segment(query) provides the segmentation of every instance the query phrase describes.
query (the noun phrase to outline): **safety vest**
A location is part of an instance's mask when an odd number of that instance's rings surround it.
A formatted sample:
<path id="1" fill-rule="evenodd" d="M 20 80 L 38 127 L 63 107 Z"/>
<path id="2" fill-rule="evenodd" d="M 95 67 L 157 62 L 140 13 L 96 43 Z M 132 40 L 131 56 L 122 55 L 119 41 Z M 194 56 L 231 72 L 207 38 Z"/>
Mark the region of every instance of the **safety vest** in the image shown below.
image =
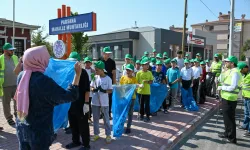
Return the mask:
<path id="1" fill-rule="evenodd" d="M 4 62 L 5 58 L 3 57 L 5 57 L 3 53 L 0 57 L 0 96 L 3 96 L 3 87 L 2 86 L 4 82 L 4 78 L 5 64 L 5 60 Z M 14 55 L 10 58 L 12 58 L 15 66 L 17 66 L 18 62 L 18 57 L 15 55 Z"/>
<path id="2" fill-rule="evenodd" d="M 212 73 L 216 73 L 216 77 L 219 77 L 221 72 L 222 63 L 220 60 L 219 62 L 213 61 L 211 65 Z"/>
<path id="3" fill-rule="evenodd" d="M 243 78 L 242 85 L 242 96 L 246 98 L 250 98 L 250 73 L 249 73 Z"/>
<path id="4" fill-rule="evenodd" d="M 225 73 L 223 73 L 224 78 L 222 82 L 222 85 L 229 86 L 230 86 L 232 81 L 232 77 L 235 72 L 238 73 L 238 74 L 240 78 L 238 82 L 237 82 L 238 84 L 236 88 L 232 91 L 227 91 L 221 90 L 221 97 L 226 100 L 231 101 L 237 101 L 239 92 L 240 90 L 240 84 L 242 80 L 242 76 L 238 69 L 236 68 L 235 68 L 227 70 Z"/>

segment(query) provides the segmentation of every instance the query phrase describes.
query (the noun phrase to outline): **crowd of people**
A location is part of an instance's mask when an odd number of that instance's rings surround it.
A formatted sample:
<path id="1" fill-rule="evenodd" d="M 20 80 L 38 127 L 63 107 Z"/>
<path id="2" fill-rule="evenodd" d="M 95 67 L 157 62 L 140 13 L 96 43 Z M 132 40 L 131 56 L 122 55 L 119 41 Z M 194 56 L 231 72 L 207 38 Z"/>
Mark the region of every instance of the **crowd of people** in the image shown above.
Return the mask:
<path id="1" fill-rule="evenodd" d="M 4 115 L 9 125 L 16 125 L 20 150 L 36 149 L 37 150 L 47 150 L 55 139 L 56 137 L 53 130 L 53 110 L 55 106 L 63 103 L 72 102 L 68 113 L 69 129 L 72 136 L 72 142 L 64 146 L 69 149 L 82 145 L 81 150 L 85 150 L 90 149 L 90 141 L 94 142 L 100 139 L 99 119 L 103 119 L 106 137 L 106 143 L 112 143 L 110 119 L 112 121 L 112 89 L 114 84 L 126 85 L 127 84 L 136 84 L 137 86 L 129 109 L 127 126 L 125 132 L 127 134 L 131 133 L 131 127 L 133 120 L 133 110 L 136 97 L 138 96 L 140 108 L 140 120 L 146 122 L 150 122 L 150 116 L 157 116 L 157 112 L 150 113 L 150 84 L 154 83 L 165 84 L 168 88 L 168 94 L 158 112 L 162 110 L 164 114 L 168 114 L 173 107 L 184 107 L 180 91 L 192 89 L 193 98 L 197 105 L 203 105 L 206 101 L 206 95 L 214 97 L 220 93 L 222 100 L 223 115 L 225 126 L 225 133 L 219 136 L 223 138 L 227 138 L 229 142 L 236 143 L 236 135 L 235 112 L 239 90 L 242 90 L 242 94 L 245 100 L 245 119 L 240 129 L 247 130 L 245 136 L 250 136 L 249 114 L 250 106 L 250 76 L 248 73 L 248 66 L 244 63 L 238 63 L 237 57 L 231 56 L 222 62 L 219 54 L 214 54 L 214 59 L 211 65 L 209 60 L 203 60 L 200 53 L 196 53 L 196 58 L 191 59 L 188 53 L 183 59 L 183 52 L 178 50 L 176 58 L 169 58 L 167 52 L 157 54 L 156 49 L 152 51 L 152 56 L 146 51 L 140 60 L 134 60 L 130 54 L 125 54 L 125 63 L 122 67 L 122 76 L 117 84 L 116 81 L 116 64 L 114 60 L 110 58 L 111 49 L 108 47 L 103 48 L 103 55 L 98 61 L 93 62 L 91 57 L 85 57 L 83 60 L 84 67 L 80 62 L 81 58 L 77 52 L 72 52 L 67 60 L 72 61 L 76 61 L 75 66 L 75 75 L 72 83 L 66 90 L 59 86 L 55 81 L 43 74 L 48 65 L 50 57 L 46 47 L 44 46 L 33 47 L 25 51 L 24 56 L 19 59 L 13 53 L 14 48 L 11 44 L 7 43 L 3 46 L 4 53 L 0 57 L 0 82 L 1 86 L 0 93 L 2 100 Z M 10 102 L 14 97 L 14 114 L 16 117 L 16 123 L 11 115 Z M 90 138 L 89 122 L 93 123 L 94 135 Z"/>

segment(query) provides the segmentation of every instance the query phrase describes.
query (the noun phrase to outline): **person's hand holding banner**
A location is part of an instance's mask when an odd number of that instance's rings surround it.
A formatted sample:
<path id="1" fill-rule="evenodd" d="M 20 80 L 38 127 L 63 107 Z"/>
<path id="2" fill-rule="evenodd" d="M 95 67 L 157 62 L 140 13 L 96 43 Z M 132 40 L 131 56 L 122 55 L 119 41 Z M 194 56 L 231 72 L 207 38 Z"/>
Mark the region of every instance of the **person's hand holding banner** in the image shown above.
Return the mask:
<path id="1" fill-rule="evenodd" d="M 139 84 L 139 87 L 142 88 L 145 86 L 143 84 Z"/>

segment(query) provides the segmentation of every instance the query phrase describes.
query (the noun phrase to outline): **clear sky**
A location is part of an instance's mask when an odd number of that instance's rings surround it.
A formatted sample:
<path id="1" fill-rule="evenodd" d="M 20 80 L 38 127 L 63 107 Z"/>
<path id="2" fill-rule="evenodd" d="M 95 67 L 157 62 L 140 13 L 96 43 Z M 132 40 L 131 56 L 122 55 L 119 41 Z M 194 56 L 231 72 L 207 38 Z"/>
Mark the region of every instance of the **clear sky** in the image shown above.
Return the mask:
<path id="1" fill-rule="evenodd" d="M 137 27 L 150 26 L 169 29 L 169 26 L 173 25 L 182 27 L 183 25 L 184 0 L 16 0 L 16 21 L 28 24 L 43 26 L 45 26 L 47 33 L 49 26 L 49 20 L 57 18 L 57 9 L 63 4 L 70 6 L 73 12 L 78 12 L 79 14 L 91 12 L 93 11 L 97 13 L 97 32 L 89 32 L 86 34 L 91 35 L 100 34 L 134 26 L 134 22 L 137 21 Z M 217 16 L 215 16 L 198 0 L 188 0 L 188 9 L 187 28 L 192 24 L 204 22 L 207 18 L 210 21 L 217 20 L 219 12 L 227 13 L 230 9 L 230 0 L 202 0 L 212 11 Z M 246 18 L 250 20 L 250 0 L 235 0 L 235 17 L 240 18 L 242 14 L 246 14 Z M 0 17 L 12 20 L 13 14 L 13 4 L 12 0 L 1 0 Z M 55 41 L 58 36 L 50 36 L 50 41 Z"/>

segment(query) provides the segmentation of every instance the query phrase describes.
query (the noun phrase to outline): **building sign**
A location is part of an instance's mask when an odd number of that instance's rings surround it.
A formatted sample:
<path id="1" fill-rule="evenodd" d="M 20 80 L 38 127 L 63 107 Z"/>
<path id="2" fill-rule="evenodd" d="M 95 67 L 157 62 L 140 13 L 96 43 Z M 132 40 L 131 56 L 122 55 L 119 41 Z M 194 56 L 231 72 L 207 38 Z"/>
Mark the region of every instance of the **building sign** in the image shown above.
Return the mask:
<path id="1" fill-rule="evenodd" d="M 49 34 L 52 35 L 56 35 L 66 33 L 82 32 L 91 31 L 96 31 L 96 14 L 92 12 L 93 13 L 82 14 L 80 15 L 67 17 L 50 20 L 49 21 Z"/>
<path id="2" fill-rule="evenodd" d="M 204 39 L 193 37 L 191 37 L 193 38 L 189 40 L 189 44 L 199 45 L 200 46 L 204 46 L 205 45 L 204 40 Z"/>
<path id="3" fill-rule="evenodd" d="M 66 48 L 64 42 L 62 40 L 58 40 L 54 43 L 53 48 L 53 52 L 56 58 L 62 58 L 66 52 Z"/>
<path id="4" fill-rule="evenodd" d="M 242 23 L 236 23 L 234 27 L 234 32 L 241 32 L 242 30 Z"/>

